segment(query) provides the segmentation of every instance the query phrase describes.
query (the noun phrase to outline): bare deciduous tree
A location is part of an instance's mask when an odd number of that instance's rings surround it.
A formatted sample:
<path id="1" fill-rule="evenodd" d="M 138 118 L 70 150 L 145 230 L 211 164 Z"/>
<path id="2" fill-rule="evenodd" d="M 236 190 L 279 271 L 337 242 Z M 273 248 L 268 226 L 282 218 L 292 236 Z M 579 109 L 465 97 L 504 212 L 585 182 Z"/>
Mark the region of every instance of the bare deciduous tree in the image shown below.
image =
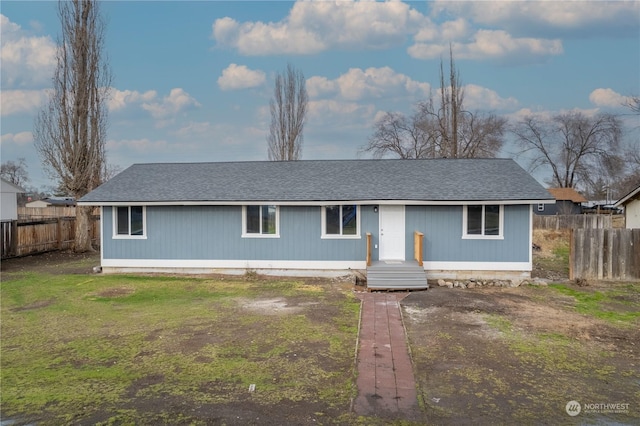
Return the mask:
<path id="1" fill-rule="evenodd" d="M 308 96 L 306 88 L 306 81 L 303 73 L 289 64 L 285 72 L 276 76 L 273 98 L 270 102 L 271 123 L 269 133 L 267 137 L 269 160 L 274 161 L 300 160 L 303 141 L 303 133 L 308 101 Z"/>
<path id="2" fill-rule="evenodd" d="M 402 114 L 388 112 L 375 123 L 374 132 L 363 150 L 379 158 L 389 154 L 403 158 L 464 158 L 495 157 L 502 147 L 507 123 L 506 119 L 489 113 L 471 112 L 464 109 L 464 93 L 451 51 L 450 52 L 448 86 L 446 86 L 444 66 L 442 60 L 440 66 L 440 83 L 439 96 L 430 95 L 428 100 L 417 105 L 416 112 L 409 118 Z"/>
<path id="3" fill-rule="evenodd" d="M 629 109 L 635 114 L 640 114 L 640 96 L 636 95 L 631 95 L 633 96 L 629 96 L 623 105 Z"/>
<path id="4" fill-rule="evenodd" d="M 29 181 L 25 158 L 18 158 L 17 162 L 11 160 L 4 162 L 0 165 L 0 176 L 6 180 L 20 187 L 25 188 L 25 186 Z"/>
<path id="5" fill-rule="evenodd" d="M 46 104 L 36 117 L 34 128 L 35 145 L 48 172 L 53 178 L 58 180 L 60 188 L 77 199 L 85 195 L 101 183 L 107 171 L 105 153 L 107 118 L 107 103 L 111 81 L 111 76 L 104 50 L 104 37 L 105 25 L 99 11 L 99 2 L 92 0 L 59 1 L 58 13 L 61 24 L 61 34 L 57 43 L 56 66 L 53 78 L 53 88 Z M 92 250 L 89 232 L 90 207 L 78 207 L 74 249 L 79 252 Z"/>
<path id="6" fill-rule="evenodd" d="M 512 130 L 517 140 L 523 148 L 523 153 L 533 153 L 530 165 L 532 171 L 540 167 L 550 167 L 552 174 L 552 185 L 559 187 L 568 187 L 575 188 L 581 183 L 586 183 L 593 171 L 616 164 L 615 156 L 618 152 L 622 130 L 620 120 L 611 114 L 599 114 L 591 117 L 579 112 L 557 114 L 548 120 L 529 116 L 517 123 Z"/>

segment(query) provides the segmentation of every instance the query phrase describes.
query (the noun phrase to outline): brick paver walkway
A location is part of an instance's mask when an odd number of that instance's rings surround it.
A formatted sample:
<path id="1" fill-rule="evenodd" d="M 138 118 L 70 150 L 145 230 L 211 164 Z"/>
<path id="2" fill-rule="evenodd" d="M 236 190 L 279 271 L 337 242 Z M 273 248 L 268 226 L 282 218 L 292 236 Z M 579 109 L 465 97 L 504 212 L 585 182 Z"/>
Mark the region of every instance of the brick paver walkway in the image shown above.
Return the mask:
<path id="1" fill-rule="evenodd" d="M 421 412 L 418 405 L 416 385 L 400 311 L 400 300 L 407 296 L 407 293 L 377 293 L 359 293 L 359 297 L 363 301 L 357 362 L 358 376 L 357 381 L 358 395 L 354 403 L 354 410 L 357 415 L 375 416 L 416 421 L 421 419 Z"/>

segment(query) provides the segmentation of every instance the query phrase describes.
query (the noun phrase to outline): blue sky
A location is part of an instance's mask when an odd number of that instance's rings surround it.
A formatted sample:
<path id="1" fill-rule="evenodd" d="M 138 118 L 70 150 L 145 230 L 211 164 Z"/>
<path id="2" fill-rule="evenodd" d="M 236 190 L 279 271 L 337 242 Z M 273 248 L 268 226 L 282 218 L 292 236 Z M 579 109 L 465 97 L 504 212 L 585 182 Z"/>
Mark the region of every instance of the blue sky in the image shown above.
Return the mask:
<path id="1" fill-rule="evenodd" d="M 349 2 L 219 1 L 108 1 L 101 4 L 107 23 L 106 48 L 113 74 L 112 98 L 109 102 L 108 161 L 124 169 L 133 163 L 154 162 L 267 160 L 266 137 L 270 119 L 268 109 L 275 74 L 284 70 L 288 62 L 305 74 L 310 100 L 304 135 L 303 159 L 367 158 L 360 151 L 372 132 L 374 120 L 386 111 L 410 112 L 414 104 L 438 87 L 440 57 L 447 59 L 450 42 L 465 91 L 467 109 L 493 112 L 514 121 L 529 114 L 549 115 L 565 111 L 625 113 L 620 105 L 630 94 L 640 94 L 640 2 L 602 1 Z M 33 120 L 46 96 L 55 63 L 53 57 L 59 26 L 55 2 L 1 1 L 0 6 L 2 35 L 1 72 L 1 150 L 2 162 L 25 157 L 32 185 L 39 188 L 53 184 L 44 173 L 32 139 Z M 628 138 L 638 143 L 639 118 L 627 116 Z M 509 143 L 502 156 L 513 157 L 517 150 Z"/>

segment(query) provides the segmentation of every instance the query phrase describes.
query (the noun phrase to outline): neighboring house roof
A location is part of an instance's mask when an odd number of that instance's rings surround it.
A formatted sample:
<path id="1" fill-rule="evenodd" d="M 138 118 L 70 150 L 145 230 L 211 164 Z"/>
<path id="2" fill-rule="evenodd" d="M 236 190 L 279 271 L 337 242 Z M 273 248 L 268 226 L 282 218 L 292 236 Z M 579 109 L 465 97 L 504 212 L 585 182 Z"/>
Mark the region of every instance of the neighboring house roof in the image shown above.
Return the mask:
<path id="1" fill-rule="evenodd" d="M 80 199 L 79 203 L 96 205 L 114 203 L 161 203 L 202 202 L 206 203 L 251 202 L 321 202 L 394 200 L 443 202 L 482 201 L 553 201 L 548 192 L 534 178 L 511 159 L 429 159 L 425 160 L 330 160 L 275 162 L 180 163 L 158 164 L 135 164 Z"/>
<path id="2" fill-rule="evenodd" d="M 0 178 L 2 183 L 2 187 L 1 191 L 3 192 L 20 193 L 25 193 L 26 191 L 22 188 L 18 186 L 3 178 Z"/>
<path id="3" fill-rule="evenodd" d="M 40 200 L 31 201 L 25 205 L 28 207 L 36 207 L 43 204 L 47 206 L 76 206 L 75 199 L 71 197 L 47 197 Z"/>
<path id="4" fill-rule="evenodd" d="M 589 201 L 574 189 L 572 188 L 548 188 L 548 190 L 554 198 L 558 201 L 571 201 L 575 203 L 581 203 Z"/>
<path id="5" fill-rule="evenodd" d="M 628 202 L 638 198 L 640 198 L 640 186 L 639 186 L 633 190 L 619 200 L 614 204 L 614 207 L 620 207 L 624 205 Z"/>

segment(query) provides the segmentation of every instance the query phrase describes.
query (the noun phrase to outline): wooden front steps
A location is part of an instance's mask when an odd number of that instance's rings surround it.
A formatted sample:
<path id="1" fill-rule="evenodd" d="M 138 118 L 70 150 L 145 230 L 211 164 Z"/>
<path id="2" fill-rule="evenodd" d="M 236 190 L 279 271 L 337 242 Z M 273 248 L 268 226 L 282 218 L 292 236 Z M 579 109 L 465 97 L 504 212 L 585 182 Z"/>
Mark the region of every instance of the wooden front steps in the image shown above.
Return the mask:
<path id="1" fill-rule="evenodd" d="M 426 274 L 422 266 L 419 265 L 417 261 L 395 261 L 390 260 L 386 261 L 379 261 L 373 262 L 367 269 L 367 288 L 370 290 L 423 290 L 429 287 L 427 281 Z"/>

